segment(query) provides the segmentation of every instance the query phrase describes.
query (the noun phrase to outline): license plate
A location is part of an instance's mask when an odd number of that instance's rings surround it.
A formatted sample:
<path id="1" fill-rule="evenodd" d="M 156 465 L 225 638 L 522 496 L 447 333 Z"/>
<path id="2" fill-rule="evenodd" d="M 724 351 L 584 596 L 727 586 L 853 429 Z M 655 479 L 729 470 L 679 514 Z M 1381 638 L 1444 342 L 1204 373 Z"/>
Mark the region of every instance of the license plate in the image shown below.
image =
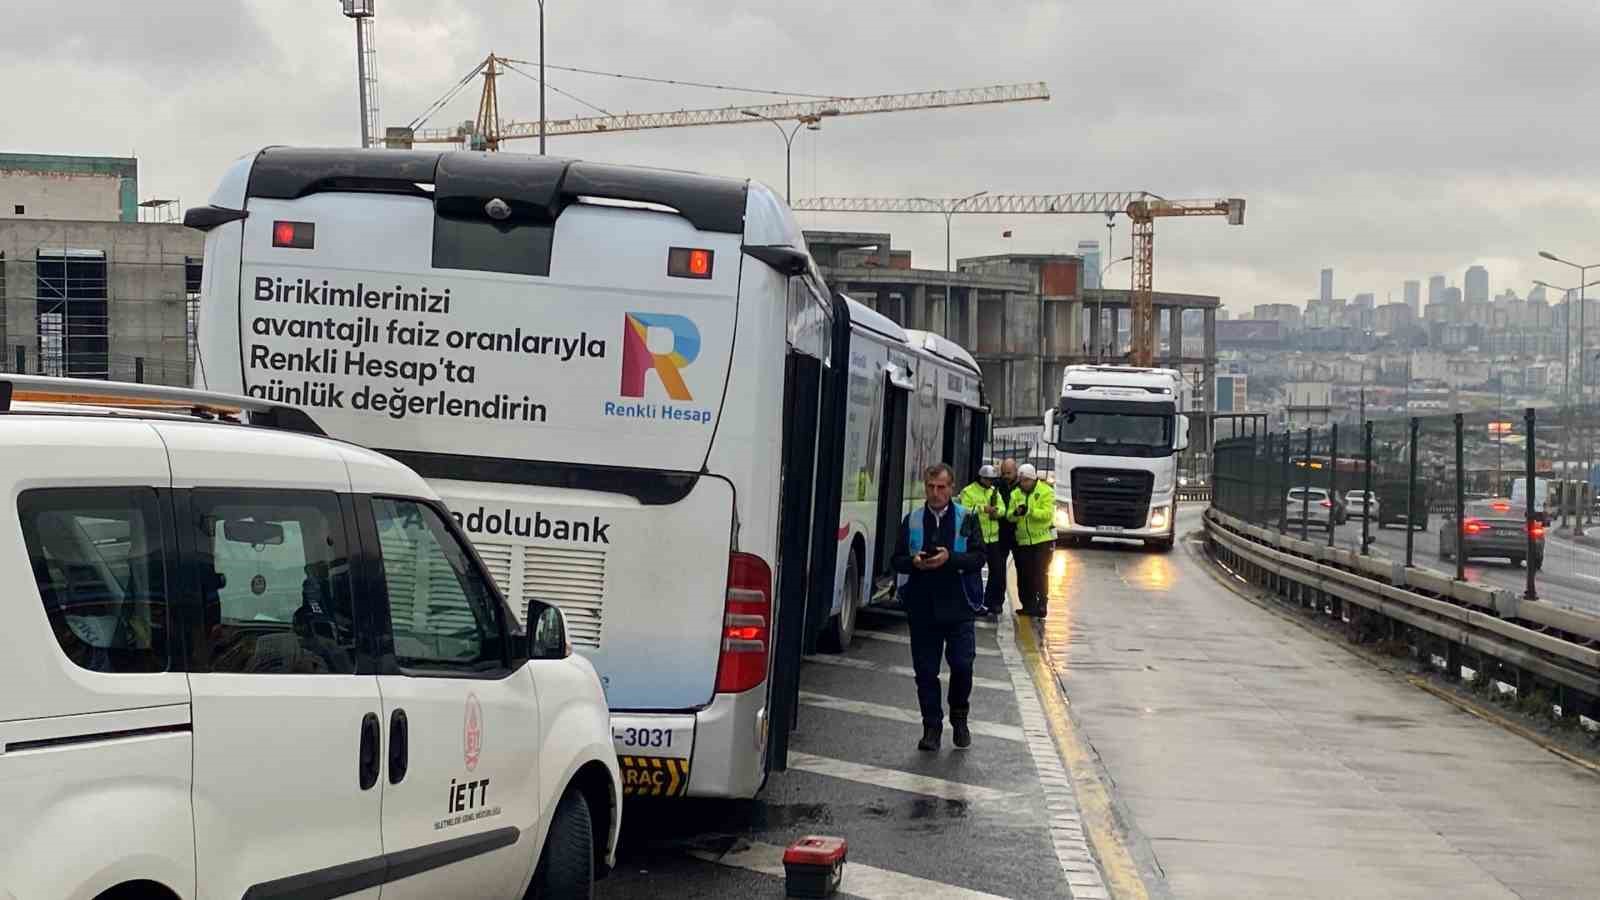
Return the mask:
<path id="1" fill-rule="evenodd" d="M 1515 536 L 1520 533 L 1517 529 L 1509 528 L 1497 528 L 1494 533 L 1498 536 Z"/>
<path id="2" fill-rule="evenodd" d="M 623 716 L 612 716 L 611 723 L 614 749 L 618 756 L 633 755 L 687 760 L 691 758 L 694 733 L 694 718 L 690 716 Z"/>
<path id="3" fill-rule="evenodd" d="M 1096 530 L 1110 532 L 1121 532 L 1126 530 L 1124 527 L 1111 525 L 1101 525 L 1097 526 L 1094 526 Z"/>

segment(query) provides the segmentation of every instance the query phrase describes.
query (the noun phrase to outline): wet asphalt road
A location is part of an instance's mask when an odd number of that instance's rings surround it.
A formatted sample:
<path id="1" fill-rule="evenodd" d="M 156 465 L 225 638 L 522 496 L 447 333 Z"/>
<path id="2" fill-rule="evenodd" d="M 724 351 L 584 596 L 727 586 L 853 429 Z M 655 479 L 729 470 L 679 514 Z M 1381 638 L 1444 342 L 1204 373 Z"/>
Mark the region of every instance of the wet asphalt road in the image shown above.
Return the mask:
<path id="1" fill-rule="evenodd" d="M 791 746 L 809 768 L 848 772 L 850 777 L 792 768 L 773 775 L 756 801 L 661 801 L 627 806 L 618 868 L 596 890 L 600 898 L 719 897 L 783 897 L 782 876 L 760 872 L 760 855 L 810 833 L 843 836 L 850 842 L 843 897 L 1069 897 L 1070 893 L 1052 844 L 1040 783 L 1026 745 L 1013 735 L 1022 722 L 1006 665 L 998 654 L 997 630 L 980 627 L 971 717 L 1004 737 L 976 734 L 970 751 L 954 752 L 947 727 L 939 754 L 919 753 L 914 683 L 909 675 L 887 667 L 910 667 L 907 644 L 859 635 L 847 656 L 852 665 L 809 661 L 803 669 L 800 726 Z M 905 621 L 897 615 L 864 611 L 858 629 L 893 636 L 906 634 Z M 886 876 L 852 891 L 853 872 L 868 866 L 890 873 Z M 905 783 L 904 774 L 926 776 L 930 781 Z M 911 722 L 884 717 L 897 709 Z M 895 878 L 910 875 L 924 883 Z"/>
<path id="2" fill-rule="evenodd" d="M 1600 778 L 1367 663 L 1338 644 L 1239 596 L 1214 575 L 1210 564 L 1187 542 L 1167 556 L 1116 543 L 1056 552 L 1051 572 L 1052 604 L 1044 635 L 1052 666 L 1067 690 L 1079 729 L 1104 765 L 1134 848 L 1155 858 L 1171 896 L 1204 898 L 1489 897 L 1593 897 L 1600 882 Z"/>

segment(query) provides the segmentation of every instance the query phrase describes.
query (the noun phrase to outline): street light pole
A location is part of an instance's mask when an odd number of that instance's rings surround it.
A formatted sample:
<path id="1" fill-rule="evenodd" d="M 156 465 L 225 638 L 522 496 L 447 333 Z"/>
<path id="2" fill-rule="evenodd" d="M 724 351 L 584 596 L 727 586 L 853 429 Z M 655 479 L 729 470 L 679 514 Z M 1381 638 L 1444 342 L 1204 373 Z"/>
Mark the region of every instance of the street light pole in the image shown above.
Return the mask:
<path id="1" fill-rule="evenodd" d="M 544 18 L 545 4 L 544 0 L 538 0 L 539 12 L 539 100 L 540 116 L 539 139 L 539 155 L 545 155 L 546 149 L 546 101 L 545 78 L 545 28 Z"/>
<path id="2" fill-rule="evenodd" d="M 1103 318 L 1103 303 L 1105 287 L 1104 277 L 1106 272 L 1113 266 L 1121 262 L 1130 261 L 1134 258 L 1132 253 L 1109 262 L 1101 270 L 1099 280 L 1100 287 L 1096 305 L 1096 321 L 1098 330 L 1102 330 L 1106 327 Z M 1100 347 L 1095 346 L 1095 356 L 1097 360 L 1101 358 Z M 1111 222 L 1108 214 L 1108 235 L 1110 234 Z"/>
<path id="3" fill-rule="evenodd" d="M 1541 258 L 1568 266 L 1579 270 L 1579 327 L 1578 386 L 1580 405 L 1585 391 L 1584 312 L 1587 282 L 1587 271 L 1592 268 L 1600 268 L 1600 264 L 1581 265 L 1561 258 L 1547 251 L 1540 250 L 1538 254 Z M 1564 355 L 1564 370 L 1571 369 L 1570 345 L 1571 315 L 1569 290 L 1566 357 Z M 1582 510 L 1574 510 L 1573 536 L 1583 536 L 1585 515 Z M 1563 432 L 1564 443 L 1572 422 L 1573 411 L 1569 387 L 1567 391 L 1568 426 Z M 1587 461 L 1588 451 L 1584 439 L 1580 437 L 1580 452 Z M 1584 471 L 1584 483 L 1588 482 L 1588 472 Z M 1567 512 L 1563 503 L 1563 520 Z M 1582 493 L 1581 488 L 1576 495 L 1581 499 Z M 1565 380 L 1570 385 L 1570 373 Z"/>
<path id="4" fill-rule="evenodd" d="M 786 150 L 786 166 L 785 199 L 786 205 L 792 198 L 792 143 L 799 130 L 804 127 L 808 130 L 821 131 L 820 118 L 840 115 L 837 108 L 828 108 L 815 113 L 797 117 L 793 128 L 786 131 L 780 120 L 764 116 L 752 110 L 745 110 L 741 113 L 748 117 L 760 119 L 774 125 L 785 140 Z"/>
<path id="5" fill-rule="evenodd" d="M 933 207 L 946 218 L 946 269 L 945 292 L 945 313 L 944 332 L 948 335 L 950 310 L 953 305 L 951 230 L 952 218 L 964 204 L 987 194 L 986 190 L 953 200 L 948 200 L 923 197 L 913 198 Z"/>

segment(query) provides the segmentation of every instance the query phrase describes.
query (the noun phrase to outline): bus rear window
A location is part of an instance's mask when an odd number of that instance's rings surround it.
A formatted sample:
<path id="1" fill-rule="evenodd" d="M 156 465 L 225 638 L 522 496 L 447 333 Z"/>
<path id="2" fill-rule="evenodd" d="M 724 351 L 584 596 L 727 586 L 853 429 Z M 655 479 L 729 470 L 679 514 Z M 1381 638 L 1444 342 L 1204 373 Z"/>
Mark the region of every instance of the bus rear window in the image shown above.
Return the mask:
<path id="1" fill-rule="evenodd" d="M 487 271 L 548 277 L 554 230 L 551 224 L 525 224 L 508 226 L 487 221 L 458 220 L 436 216 L 434 220 L 433 261 L 434 268 Z"/>

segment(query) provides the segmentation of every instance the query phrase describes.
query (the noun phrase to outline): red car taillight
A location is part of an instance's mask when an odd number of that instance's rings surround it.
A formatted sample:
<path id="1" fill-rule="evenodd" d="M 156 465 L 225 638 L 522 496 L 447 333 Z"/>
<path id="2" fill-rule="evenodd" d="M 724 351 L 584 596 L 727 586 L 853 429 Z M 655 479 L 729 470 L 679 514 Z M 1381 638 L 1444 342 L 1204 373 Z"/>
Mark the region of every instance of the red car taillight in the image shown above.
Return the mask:
<path id="1" fill-rule="evenodd" d="M 1485 524 L 1477 519 L 1469 518 L 1463 521 L 1462 529 L 1464 533 L 1470 535 L 1476 535 L 1486 530 Z"/>
<path id="2" fill-rule="evenodd" d="M 760 685 L 766 679 L 770 638 L 772 580 L 770 567 L 759 557 L 749 554 L 731 553 L 716 689 L 718 693 L 739 693 Z"/>
<path id="3" fill-rule="evenodd" d="M 1538 522 L 1533 522 L 1528 524 L 1528 532 L 1531 538 L 1538 540 L 1542 540 L 1545 535 L 1545 530 L 1544 525 Z"/>
<path id="4" fill-rule="evenodd" d="M 1324 500 L 1320 502 L 1320 507 L 1332 509 L 1333 503 L 1329 500 Z"/>

